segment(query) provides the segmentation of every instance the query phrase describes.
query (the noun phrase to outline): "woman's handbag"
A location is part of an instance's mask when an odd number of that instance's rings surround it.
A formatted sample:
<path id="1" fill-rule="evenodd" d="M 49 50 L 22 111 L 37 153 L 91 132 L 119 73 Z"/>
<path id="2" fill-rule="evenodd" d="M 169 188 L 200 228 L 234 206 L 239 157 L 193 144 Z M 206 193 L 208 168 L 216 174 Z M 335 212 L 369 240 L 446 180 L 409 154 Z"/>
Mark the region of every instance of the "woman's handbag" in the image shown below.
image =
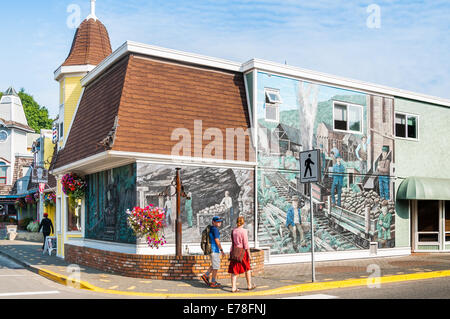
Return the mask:
<path id="1" fill-rule="evenodd" d="M 238 262 L 242 262 L 246 250 L 243 248 L 238 247 L 234 245 L 234 237 L 232 233 L 232 248 L 230 254 L 230 260 L 233 261 Z"/>

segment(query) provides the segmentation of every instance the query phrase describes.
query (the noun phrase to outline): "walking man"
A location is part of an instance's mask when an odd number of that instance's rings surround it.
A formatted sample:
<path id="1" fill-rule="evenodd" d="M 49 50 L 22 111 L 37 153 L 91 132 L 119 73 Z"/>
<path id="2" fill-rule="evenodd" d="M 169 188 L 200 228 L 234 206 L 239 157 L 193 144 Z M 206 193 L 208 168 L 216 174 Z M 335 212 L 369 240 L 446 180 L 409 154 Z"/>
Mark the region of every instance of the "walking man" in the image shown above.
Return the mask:
<path id="1" fill-rule="evenodd" d="M 220 268 L 221 258 L 225 255 L 221 245 L 220 240 L 220 233 L 218 228 L 221 227 L 223 221 L 220 217 L 216 216 L 212 220 L 212 225 L 210 228 L 209 236 L 211 245 L 211 265 L 205 274 L 204 273 L 201 277 L 204 282 L 211 287 L 215 288 L 217 287 L 221 287 L 221 284 L 216 281 L 217 273 Z M 209 279 L 211 274 L 211 282 Z"/>
<path id="2" fill-rule="evenodd" d="M 48 213 L 44 213 L 44 217 L 41 222 L 39 226 L 38 232 L 40 232 L 41 228 L 43 229 L 44 241 L 42 248 L 42 250 L 43 250 L 45 246 L 46 238 L 52 233 L 54 233 L 54 230 L 52 222 L 48 217 Z"/>
<path id="3" fill-rule="evenodd" d="M 311 165 L 312 165 L 316 164 L 311 160 L 311 154 L 309 154 L 308 157 L 309 158 L 305 160 L 305 170 L 304 177 L 306 177 L 306 174 L 309 169 L 310 175 L 311 177 L 312 175 L 312 170 Z"/>

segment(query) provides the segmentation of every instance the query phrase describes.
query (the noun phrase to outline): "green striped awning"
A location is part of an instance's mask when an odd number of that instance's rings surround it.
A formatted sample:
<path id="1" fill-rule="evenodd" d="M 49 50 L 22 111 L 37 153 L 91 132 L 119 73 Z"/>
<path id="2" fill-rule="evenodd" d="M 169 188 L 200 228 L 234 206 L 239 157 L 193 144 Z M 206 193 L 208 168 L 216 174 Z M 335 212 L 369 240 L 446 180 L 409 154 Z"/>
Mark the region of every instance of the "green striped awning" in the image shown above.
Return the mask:
<path id="1" fill-rule="evenodd" d="M 414 200 L 450 200 L 450 179 L 431 178 L 425 177 L 408 177 L 401 183 L 398 189 L 397 194 L 397 199 Z"/>

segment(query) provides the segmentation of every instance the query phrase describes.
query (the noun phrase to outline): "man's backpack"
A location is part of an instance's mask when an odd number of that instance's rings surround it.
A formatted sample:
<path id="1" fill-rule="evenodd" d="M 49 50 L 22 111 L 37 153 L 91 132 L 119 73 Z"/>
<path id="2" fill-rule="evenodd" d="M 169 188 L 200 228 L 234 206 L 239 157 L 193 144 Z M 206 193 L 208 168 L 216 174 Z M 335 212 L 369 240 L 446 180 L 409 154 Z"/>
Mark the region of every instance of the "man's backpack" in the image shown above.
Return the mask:
<path id="1" fill-rule="evenodd" d="M 209 233 L 210 233 L 210 225 L 209 225 L 202 231 L 201 242 L 201 248 L 205 255 L 207 255 L 211 254 L 212 250 L 211 249 L 211 245 Z"/>

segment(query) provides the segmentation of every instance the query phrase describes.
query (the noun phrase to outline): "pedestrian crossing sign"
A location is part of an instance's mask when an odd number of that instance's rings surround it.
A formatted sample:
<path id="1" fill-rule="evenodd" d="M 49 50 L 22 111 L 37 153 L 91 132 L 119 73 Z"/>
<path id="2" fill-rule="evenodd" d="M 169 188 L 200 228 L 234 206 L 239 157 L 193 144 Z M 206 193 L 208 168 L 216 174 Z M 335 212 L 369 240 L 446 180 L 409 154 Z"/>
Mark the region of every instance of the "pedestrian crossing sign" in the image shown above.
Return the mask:
<path id="1" fill-rule="evenodd" d="M 311 150 L 309 151 L 305 151 L 300 153 L 300 182 L 303 183 L 318 182 L 320 179 L 320 157 L 319 150 Z"/>

